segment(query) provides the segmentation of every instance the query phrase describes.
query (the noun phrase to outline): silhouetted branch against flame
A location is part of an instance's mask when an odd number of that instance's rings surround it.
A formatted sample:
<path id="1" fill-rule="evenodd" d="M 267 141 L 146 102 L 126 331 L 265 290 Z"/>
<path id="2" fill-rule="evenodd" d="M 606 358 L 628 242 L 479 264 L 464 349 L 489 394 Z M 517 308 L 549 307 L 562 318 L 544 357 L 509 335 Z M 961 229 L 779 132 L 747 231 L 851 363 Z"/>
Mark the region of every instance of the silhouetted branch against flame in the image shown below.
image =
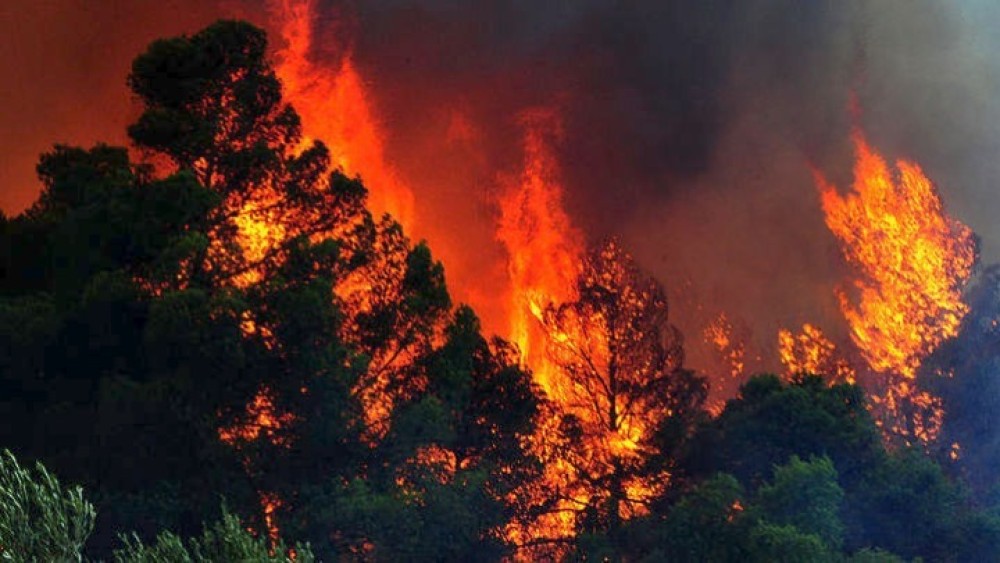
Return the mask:
<path id="1" fill-rule="evenodd" d="M 680 334 L 668 321 L 667 301 L 662 288 L 654 279 L 640 271 L 618 242 L 612 239 L 585 256 L 576 284 L 574 299 L 561 303 L 551 303 L 542 309 L 540 323 L 548 336 L 545 353 L 550 362 L 550 377 L 558 382 L 560 393 L 552 397 L 558 420 L 555 433 L 563 441 L 549 462 L 545 479 L 569 492 L 569 498 L 557 502 L 553 508 L 578 513 L 575 518 L 558 520 L 569 530 L 543 526 L 536 537 L 572 534 L 583 512 L 600 514 L 605 526 L 614 534 L 622 520 L 644 513 L 646 503 L 669 484 L 670 452 L 663 451 L 654 438 L 665 420 L 680 421 L 700 410 L 706 395 L 704 381 L 682 368 L 683 354 Z M 660 467 L 647 466 L 652 455 L 665 461 Z M 555 438 L 537 437 L 543 441 Z"/>
<path id="2" fill-rule="evenodd" d="M 519 120 L 523 132 L 524 165 L 520 174 L 504 179 L 502 192 L 498 203 L 500 213 L 497 236 L 507 250 L 510 287 L 510 339 L 520 348 L 525 362 L 533 368 L 538 382 L 551 395 L 558 394 L 555 381 L 549 378 L 545 365 L 544 344 L 546 336 L 538 327 L 537 319 L 548 304 L 562 302 L 573 297 L 575 280 L 583 250 L 582 235 L 573 225 L 564 208 L 561 174 L 553 146 L 561 137 L 561 124 L 558 112 L 550 108 L 536 108 L 522 113 Z"/>
<path id="3" fill-rule="evenodd" d="M 778 347 L 779 359 L 784 367 L 787 376 L 791 377 L 806 374 L 826 376 L 831 383 L 855 383 L 857 376 L 856 369 L 843 357 L 834 343 L 826 337 L 820 329 L 812 324 L 806 323 L 799 334 L 793 334 L 790 330 L 780 329 L 778 333 Z"/>

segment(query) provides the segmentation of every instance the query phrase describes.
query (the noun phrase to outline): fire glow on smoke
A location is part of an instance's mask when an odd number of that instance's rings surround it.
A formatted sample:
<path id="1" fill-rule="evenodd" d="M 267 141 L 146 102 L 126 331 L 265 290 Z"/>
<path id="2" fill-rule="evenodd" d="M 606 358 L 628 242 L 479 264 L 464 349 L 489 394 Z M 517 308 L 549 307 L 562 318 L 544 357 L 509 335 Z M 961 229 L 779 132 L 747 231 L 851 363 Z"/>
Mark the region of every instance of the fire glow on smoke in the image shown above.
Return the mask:
<path id="1" fill-rule="evenodd" d="M 854 347 L 837 347 L 816 324 L 805 323 L 799 332 L 781 328 L 778 334 L 777 359 L 789 374 L 818 371 L 836 380 L 868 384 L 888 432 L 911 442 L 935 440 L 943 413 L 934 397 L 917 387 L 915 378 L 922 361 L 944 340 L 955 335 L 967 308 L 960 295 L 977 259 L 971 229 L 946 214 L 936 189 L 916 164 L 899 160 L 895 173 L 858 132 L 855 137 L 856 157 L 853 188 L 844 196 L 820 175 L 815 175 L 826 224 L 838 241 L 854 276 L 837 296 Z M 556 407 L 551 419 L 540 424 L 540 436 L 564 413 L 587 417 L 586 412 L 574 407 L 574 387 L 551 356 L 551 350 L 565 344 L 600 349 L 601 318 L 583 319 L 571 332 L 551 329 L 545 322 L 546 309 L 572 300 L 588 239 L 567 214 L 561 166 L 556 149 L 563 133 L 559 110 L 555 107 L 525 109 L 517 118 L 522 134 L 522 170 L 501 177 L 497 200 L 496 240 L 504 247 L 508 291 L 494 294 L 506 319 L 493 319 L 495 325 L 508 327 L 507 338 L 519 347 L 525 364 Z M 319 139 L 329 145 L 334 163 L 350 175 L 362 174 L 370 191 L 370 204 L 376 213 L 391 213 L 408 232 L 417 224 L 418 204 L 411 189 L 386 157 L 384 137 L 364 81 L 348 51 L 335 66 L 311 61 L 315 2 L 274 1 L 270 7 L 279 24 L 281 49 L 276 52 L 277 70 L 288 99 L 302 117 L 306 140 Z M 515 543 L 524 544 L 537 537 L 558 538 L 574 534 L 573 504 L 585 504 L 592 493 L 573 478 L 574 465 L 548 453 L 542 436 L 526 437 L 547 464 L 541 481 L 521 494 L 539 496 L 551 490 L 563 490 L 564 503 L 526 527 L 513 525 L 504 532 Z M 724 312 L 702 328 L 700 335 L 715 349 L 729 369 L 724 378 L 746 377 L 747 337 Z M 587 436 L 589 456 L 596 460 L 640 455 L 644 421 L 633 421 Z M 286 234 L 264 214 L 262 202 L 251 202 L 236 223 L 248 254 L 262 255 Z M 271 432 L 286 419 L 272 410 L 265 389 L 247 408 L 247 426 L 220 430 L 220 438 L 233 444 Z M 384 418 L 392 407 L 391 397 L 366 396 L 367 411 Z M 657 492 L 654 482 L 627 483 L 628 497 L 640 501 Z M 269 527 L 279 499 L 262 491 L 263 508 Z M 366 280 L 355 280 L 344 292 L 363 297 L 374 290 Z M 450 458 L 447 451 L 424 451 L 420 460 L 446 465 Z M 640 502 L 626 505 L 619 516 L 626 519 L 643 512 Z M 246 333 L 259 329 L 248 319 Z M 253 283 L 252 271 L 244 282 Z"/>

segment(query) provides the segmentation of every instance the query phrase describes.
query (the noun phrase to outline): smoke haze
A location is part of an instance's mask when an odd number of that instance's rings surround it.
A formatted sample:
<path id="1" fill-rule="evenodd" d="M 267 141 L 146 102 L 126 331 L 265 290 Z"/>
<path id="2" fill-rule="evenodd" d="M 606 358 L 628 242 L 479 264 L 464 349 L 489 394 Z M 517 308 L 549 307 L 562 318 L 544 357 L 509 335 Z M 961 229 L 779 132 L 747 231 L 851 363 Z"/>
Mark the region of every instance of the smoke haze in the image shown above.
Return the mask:
<path id="1" fill-rule="evenodd" d="M 386 137 L 387 156 L 416 194 L 418 237 L 426 237 L 445 263 L 459 299 L 476 304 L 490 330 L 505 332 L 491 298 L 504 284 L 504 255 L 494 236 L 498 179 L 517 171 L 521 157 L 517 116 L 528 107 L 555 107 L 564 119 L 559 153 L 570 216 L 592 241 L 614 234 L 670 289 L 676 320 L 693 343 L 704 321 L 723 311 L 749 328 L 759 349 L 773 348 L 777 327 L 816 322 L 837 342 L 847 338 L 833 292 L 846 273 L 837 245 L 825 226 L 811 172 L 814 167 L 844 190 L 851 182 L 850 128 L 855 121 L 884 155 L 916 160 L 939 186 L 948 211 L 982 236 L 984 260 L 1000 257 L 1000 227 L 994 220 L 999 198 L 992 184 L 1000 171 L 1000 68 L 995 56 L 1000 8 L 985 0 L 948 4 L 930 0 L 838 1 L 675 1 L 671 2 L 384 0 L 377 2 L 321 2 L 314 59 L 333 65 L 349 51 L 367 82 Z M 136 114 L 124 85 L 130 61 L 154 38 L 195 31 L 217 17 L 242 17 L 268 28 L 268 3 L 261 0 L 79 2 L 72 0 L 8 0 L 0 6 L 0 31 L 5 39 L 0 64 L 7 86 L 0 92 L 3 164 L 0 168 L 0 208 L 11 214 L 26 208 L 38 193 L 33 163 L 53 143 L 124 142 L 124 127 Z M 861 111 L 855 118 L 848 109 L 853 94 Z M 775 368 L 773 358 L 763 358 L 760 366 Z"/>

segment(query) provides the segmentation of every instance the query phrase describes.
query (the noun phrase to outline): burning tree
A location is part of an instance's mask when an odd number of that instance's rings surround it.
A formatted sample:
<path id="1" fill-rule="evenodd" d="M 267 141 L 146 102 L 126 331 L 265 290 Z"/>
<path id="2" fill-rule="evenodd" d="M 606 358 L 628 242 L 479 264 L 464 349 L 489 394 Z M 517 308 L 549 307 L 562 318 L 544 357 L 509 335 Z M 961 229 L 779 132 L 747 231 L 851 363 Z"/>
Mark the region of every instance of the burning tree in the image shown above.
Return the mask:
<path id="1" fill-rule="evenodd" d="M 640 271 L 618 242 L 611 240 L 587 256 L 577 282 L 576 300 L 546 308 L 540 318 L 549 335 L 548 355 L 564 378 L 563 394 L 552 398 L 561 412 L 556 453 L 566 470 L 566 489 L 557 492 L 560 509 L 576 512 L 576 525 L 592 531 L 607 532 L 613 541 L 623 519 L 646 512 L 645 504 L 665 489 L 671 477 L 672 452 L 696 421 L 708 391 L 704 380 L 683 367 L 682 335 L 669 323 L 667 302 L 662 286 Z"/>
<path id="2" fill-rule="evenodd" d="M 899 159 L 894 172 L 858 131 L 853 140 L 857 151 L 852 192 L 842 196 L 830 183 L 817 176 L 826 223 L 841 244 L 844 256 L 857 272 L 852 294 L 839 293 L 841 309 L 851 329 L 851 337 L 872 370 L 886 377 L 885 393 L 876 397 L 888 419 L 887 430 L 909 443 L 913 438 L 926 442 L 936 438 L 942 420 L 940 400 L 915 385 L 917 371 L 924 359 L 946 339 L 956 336 L 968 308 L 962 300 L 962 291 L 978 258 L 975 238 L 968 227 L 947 215 L 934 185 L 914 163 Z"/>
<path id="3" fill-rule="evenodd" d="M 141 116 L 127 131 L 134 142 L 160 163 L 193 176 L 199 185 L 218 196 L 220 202 L 197 224 L 208 236 L 195 255 L 184 261 L 186 269 L 177 280 L 214 286 L 247 286 L 260 280 L 279 266 L 303 239 L 337 238 L 342 244 L 352 239 L 349 230 L 364 223 L 366 189 L 340 174 L 330 174 L 330 154 L 323 142 L 305 142 L 298 113 L 282 98 L 282 86 L 266 58 L 267 40 L 263 31 L 243 22 L 220 22 L 196 34 L 157 41 L 133 62 L 128 84 L 145 108 Z"/>
<path id="4" fill-rule="evenodd" d="M 828 377 L 831 382 L 841 382 L 854 383 L 856 378 L 855 369 L 841 356 L 836 345 L 816 326 L 806 323 L 798 335 L 786 329 L 780 329 L 778 333 L 778 347 L 779 357 L 787 376 L 794 377 L 803 374 L 820 374 Z"/>
<path id="5" fill-rule="evenodd" d="M 245 525 L 274 539 L 277 531 L 310 540 L 323 558 L 364 553 L 385 559 L 448 558 L 463 560 L 487 550 L 498 557 L 507 550 L 499 531 L 510 516 L 505 494 L 523 477 L 522 436 L 532 430 L 536 392 L 507 344 L 486 341 L 472 311 L 452 308 L 441 267 L 424 244 L 414 245 L 391 216 L 375 220 L 366 207 L 366 187 L 335 168 L 323 143 L 306 140 L 269 62 L 265 32 L 246 23 L 223 20 L 193 35 L 156 41 L 134 61 L 129 83 L 144 111 L 128 132 L 150 163 L 134 164 L 125 149 L 102 146 L 87 150 L 59 146 L 38 165 L 46 190 L 29 213 L 0 223 L 0 260 L 6 273 L 0 280 L 0 409 L 6 416 L 0 438 L 97 490 L 102 515 L 91 543 L 100 556 L 110 556 L 118 530 L 134 530 L 146 540 L 163 527 L 188 535 L 224 495 Z M 44 428 L 66 440 L 42 440 L 22 428 Z M 38 408 L 13 408 L 29 394 Z"/>

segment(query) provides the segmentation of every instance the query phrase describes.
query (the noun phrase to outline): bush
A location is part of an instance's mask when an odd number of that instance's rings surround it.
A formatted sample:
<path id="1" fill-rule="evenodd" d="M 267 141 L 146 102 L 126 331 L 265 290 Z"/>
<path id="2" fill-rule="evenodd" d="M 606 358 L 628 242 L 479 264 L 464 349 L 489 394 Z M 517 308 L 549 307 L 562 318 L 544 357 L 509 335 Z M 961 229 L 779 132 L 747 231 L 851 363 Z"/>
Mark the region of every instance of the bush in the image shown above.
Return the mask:
<path id="1" fill-rule="evenodd" d="M 292 560 L 289 551 L 281 540 L 272 548 L 266 536 L 255 537 L 241 525 L 239 519 L 223 506 L 223 516 L 218 522 L 206 527 L 199 538 L 193 538 L 186 543 L 173 532 L 162 532 L 157 538 L 155 543 L 147 546 L 135 535 L 121 537 L 125 547 L 113 552 L 116 563 L 221 563 L 233 561 L 254 562 L 283 562 Z M 315 559 L 308 545 L 297 544 L 294 549 L 295 563 L 312 563 Z"/>
<path id="2" fill-rule="evenodd" d="M 5 449 L 0 456 L 0 560 L 60 562 L 81 561 L 83 545 L 93 529 L 96 515 L 93 505 L 84 499 L 81 487 L 64 488 L 39 462 L 33 471 L 21 467 L 13 454 Z"/>

